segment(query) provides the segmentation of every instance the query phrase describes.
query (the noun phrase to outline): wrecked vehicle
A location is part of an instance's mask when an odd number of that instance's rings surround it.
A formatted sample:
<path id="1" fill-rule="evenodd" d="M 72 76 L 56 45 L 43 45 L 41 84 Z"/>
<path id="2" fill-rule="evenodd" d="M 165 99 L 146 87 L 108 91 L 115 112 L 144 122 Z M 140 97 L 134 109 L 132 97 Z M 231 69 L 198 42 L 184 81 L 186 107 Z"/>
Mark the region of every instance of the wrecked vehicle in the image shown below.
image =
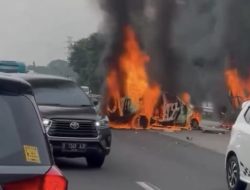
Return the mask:
<path id="1" fill-rule="evenodd" d="M 123 97 L 120 102 L 116 101 L 115 99 L 111 99 L 108 104 L 107 110 L 107 114 L 111 123 L 117 123 L 121 124 L 128 123 L 131 128 L 145 128 L 143 129 L 149 128 L 160 127 L 179 126 L 180 128 L 193 129 L 198 129 L 201 117 L 197 109 L 190 104 L 190 100 L 186 101 L 185 102 L 185 98 L 181 98 L 170 94 L 166 92 L 160 94 L 160 96 L 156 105 L 154 109 L 153 114 L 149 117 L 145 115 L 141 112 L 142 108 L 140 105 L 143 105 L 143 99 L 139 99 L 139 106 L 135 106 L 129 97 Z"/>
<path id="2" fill-rule="evenodd" d="M 167 93 L 163 93 L 160 98 L 158 104 L 156 105 L 154 114 L 152 118 L 153 122 L 153 126 L 158 126 L 156 125 L 163 126 L 178 126 L 183 127 L 189 129 L 198 129 L 201 118 L 198 108 L 194 107 L 190 102 L 190 98 L 188 94 L 184 94 L 180 97 L 174 96 Z M 188 98 L 189 100 L 186 99 Z"/>

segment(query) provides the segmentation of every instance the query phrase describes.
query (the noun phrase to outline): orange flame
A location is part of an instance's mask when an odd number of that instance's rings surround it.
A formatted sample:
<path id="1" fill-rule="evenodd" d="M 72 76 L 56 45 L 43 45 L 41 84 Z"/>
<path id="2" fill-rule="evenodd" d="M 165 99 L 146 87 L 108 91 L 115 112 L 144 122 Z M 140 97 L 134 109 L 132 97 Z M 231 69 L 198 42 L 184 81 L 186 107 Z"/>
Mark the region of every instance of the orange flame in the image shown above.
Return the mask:
<path id="1" fill-rule="evenodd" d="M 189 106 L 192 107 L 192 112 L 190 116 L 189 115 L 187 124 L 191 123 L 188 121 L 191 120 L 189 121 L 194 120 L 195 120 L 200 123 L 200 122 L 202 118 L 202 116 L 200 110 L 196 109 L 198 108 L 193 108 L 193 106 L 191 104 L 191 95 L 187 92 L 183 92 L 180 97 L 182 101 L 182 102 L 185 106 Z"/>
<path id="2" fill-rule="evenodd" d="M 124 112 L 124 108 L 130 109 L 131 115 L 129 121 L 125 121 L 128 123 L 119 124 L 115 123 L 111 124 L 112 127 L 117 128 L 132 128 L 131 123 L 134 118 L 138 115 L 145 115 L 148 119 L 153 115 L 154 108 L 160 94 L 160 87 L 156 84 L 150 84 L 147 72 L 146 71 L 146 64 L 150 61 L 150 57 L 141 50 L 137 40 L 136 35 L 131 27 L 127 26 L 124 31 L 124 37 L 123 50 L 118 60 L 117 66 L 110 69 L 108 75 L 106 79 L 107 89 L 107 99 L 112 100 L 112 104 L 108 100 L 106 103 L 108 113 L 115 113 L 117 117 L 126 117 Z M 131 103 L 124 103 L 128 101 L 128 97 L 130 102 Z"/>
<path id="3" fill-rule="evenodd" d="M 182 101 L 185 105 L 187 105 L 191 104 L 191 97 L 189 93 L 187 92 L 183 92 L 180 97 Z"/>
<path id="4" fill-rule="evenodd" d="M 200 123 L 202 119 L 202 115 L 201 115 L 200 111 L 196 110 L 194 110 L 192 116 L 191 115 L 191 120 L 193 120 L 193 119 L 198 121 L 198 123 Z"/>
<path id="5" fill-rule="evenodd" d="M 249 99 L 250 99 L 250 77 L 245 79 L 242 78 L 236 68 L 230 68 L 225 71 L 225 79 L 227 87 L 229 91 L 230 99 L 231 97 L 232 104 L 236 109 L 240 107 L 243 102 Z"/>

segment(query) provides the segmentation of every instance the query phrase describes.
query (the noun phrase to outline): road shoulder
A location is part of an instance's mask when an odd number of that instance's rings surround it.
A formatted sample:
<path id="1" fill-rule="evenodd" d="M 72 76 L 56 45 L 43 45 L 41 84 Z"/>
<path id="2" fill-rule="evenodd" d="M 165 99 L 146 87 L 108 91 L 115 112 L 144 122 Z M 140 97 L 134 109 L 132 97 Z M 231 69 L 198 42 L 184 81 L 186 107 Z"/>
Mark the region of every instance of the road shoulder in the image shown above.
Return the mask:
<path id="1" fill-rule="evenodd" d="M 230 139 L 230 135 L 229 133 L 223 134 L 218 134 L 204 133 L 200 131 L 184 131 L 172 133 L 168 132 L 161 132 L 157 131 L 157 133 L 159 133 L 162 135 L 170 137 L 193 144 L 197 146 L 211 150 L 224 155 L 226 153 L 227 147 L 228 144 Z"/>

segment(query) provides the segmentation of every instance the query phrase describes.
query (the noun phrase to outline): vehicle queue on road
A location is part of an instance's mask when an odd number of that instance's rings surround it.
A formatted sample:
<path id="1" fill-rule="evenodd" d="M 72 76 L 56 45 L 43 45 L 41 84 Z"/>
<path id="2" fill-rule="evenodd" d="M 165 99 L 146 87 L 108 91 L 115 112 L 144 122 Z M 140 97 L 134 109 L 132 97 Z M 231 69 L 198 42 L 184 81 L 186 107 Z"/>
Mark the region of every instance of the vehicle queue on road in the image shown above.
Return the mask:
<path id="1" fill-rule="evenodd" d="M 82 157 L 86 158 L 88 166 L 92 168 L 100 168 L 104 163 L 105 157 L 109 154 L 111 145 L 111 131 L 109 127 L 107 118 L 97 114 L 93 104 L 85 93 L 74 81 L 64 78 L 45 75 L 20 73 L 0 73 L 0 103 L 1 107 L 0 114 L 1 123 L 4 124 L 0 137 L 0 168 L 0 189 L 5 190 L 67 190 L 67 181 L 56 166 L 53 157 L 70 157 L 68 158 Z"/>
<path id="2" fill-rule="evenodd" d="M 55 165 L 53 157 L 85 157 L 89 167 L 100 168 L 103 164 L 106 156 L 109 154 L 111 146 L 111 130 L 110 130 L 107 117 L 99 116 L 96 112 L 95 106 L 90 100 L 86 93 L 74 82 L 66 78 L 35 74 L 11 74 L 1 73 L 0 76 L 0 118 L 3 128 L 0 134 L 0 189 L 5 190 L 26 190 L 30 189 L 39 190 L 67 190 L 67 181 Z M 231 139 L 226 156 L 226 174 L 229 190 L 245 190 L 249 182 L 250 170 L 248 148 L 249 150 L 250 103 L 247 102 L 242 105 L 242 109 L 233 127 Z"/>

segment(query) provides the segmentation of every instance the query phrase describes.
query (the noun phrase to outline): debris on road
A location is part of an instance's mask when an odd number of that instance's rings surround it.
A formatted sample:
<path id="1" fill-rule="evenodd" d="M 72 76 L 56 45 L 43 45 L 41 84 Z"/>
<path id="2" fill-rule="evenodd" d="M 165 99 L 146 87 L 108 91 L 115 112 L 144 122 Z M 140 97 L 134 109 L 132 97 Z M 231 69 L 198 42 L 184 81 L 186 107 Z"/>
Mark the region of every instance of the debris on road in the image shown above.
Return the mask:
<path id="1" fill-rule="evenodd" d="M 186 139 L 190 141 L 194 140 L 193 139 L 192 137 L 187 136 Z"/>
<path id="2" fill-rule="evenodd" d="M 224 129 L 226 128 L 221 127 L 221 123 L 219 122 L 204 120 L 203 120 L 200 125 L 201 131 L 204 133 L 208 133 L 223 134 L 227 133 L 230 130 Z"/>

